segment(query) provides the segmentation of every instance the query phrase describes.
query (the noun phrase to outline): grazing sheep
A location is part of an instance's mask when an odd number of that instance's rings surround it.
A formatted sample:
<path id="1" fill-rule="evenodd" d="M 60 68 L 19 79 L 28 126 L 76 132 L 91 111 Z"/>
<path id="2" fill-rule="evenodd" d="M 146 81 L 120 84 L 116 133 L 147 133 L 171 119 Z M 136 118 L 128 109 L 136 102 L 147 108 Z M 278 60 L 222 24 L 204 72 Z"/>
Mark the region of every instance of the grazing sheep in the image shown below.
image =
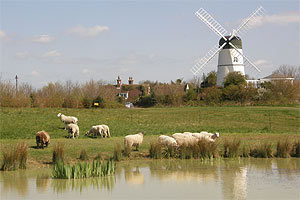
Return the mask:
<path id="1" fill-rule="evenodd" d="M 104 137 L 103 132 L 104 134 L 104 129 L 102 125 L 95 125 L 97 126 L 92 126 L 90 130 L 85 133 L 86 136 L 88 136 L 92 134 L 93 134 L 94 137 L 98 136 L 98 135 L 102 137 Z"/>
<path id="2" fill-rule="evenodd" d="M 196 140 L 198 141 L 203 139 L 206 140 L 210 142 L 215 142 L 216 138 L 219 137 L 219 133 L 218 132 L 213 134 L 214 133 L 210 133 L 203 131 L 204 132 L 196 133 L 192 133 L 192 136 L 198 139 Z"/>
<path id="3" fill-rule="evenodd" d="M 36 143 L 38 148 L 40 148 L 40 145 L 38 144 L 41 144 L 41 148 L 44 149 L 44 144 L 45 144 L 47 148 L 50 143 L 50 135 L 45 131 L 43 130 L 36 133 Z"/>
<path id="4" fill-rule="evenodd" d="M 124 148 L 132 148 L 132 146 L 135 146 L 137 151 L 138 151 L 138 147 L 142 144 L 143 140 L 143 135 L 144 135 L 141 131 L 140 133 L 132 135 L 129 135 L 125 136 L 124 141 Z"/>
<path id="5" fill-rule="evenodd" d="M 178 146 L 187 145 L 192 145 L 196 143 L 197 141 L 191 134 L 191 133 L 186 132 L 184 133 L 176 133 L 171 136 L 176 140 L 176 141 L 178 145 Z"/>
<path id="6" fill-rule="evenodd" d="M 67 125 L 72 123 L 73 124 L 77 124 L 78 120 L 76 117 L 70 116 L 66 116 L 60 113 L 58 113 L 57 117 L 59 117 L 64 124 L 65 125 L 65 129 L 66 131 L 66 127 Z"/>
<path id="7" fill-rule="evenodd" d="M 110 131 L 108 126 L 104 124 L 102 125 L 103 129 L 103 137 L 110 137 Z"/>
<path id="8" fill-rule="evenodd" d="M 76 138 L 74 137 L 79 137 L 79 128 L 77 124 L 68 124 L 68 133 L 71 133 L 73 138 L 74 139 Z"/>
<path id="9" fill-rule="evenodd" d="M 178 146 L 176 140 L 172 137 L 164 135 L 160 135 L 158 139 L 158 143 L 166 147 L 176 147 Z"/>

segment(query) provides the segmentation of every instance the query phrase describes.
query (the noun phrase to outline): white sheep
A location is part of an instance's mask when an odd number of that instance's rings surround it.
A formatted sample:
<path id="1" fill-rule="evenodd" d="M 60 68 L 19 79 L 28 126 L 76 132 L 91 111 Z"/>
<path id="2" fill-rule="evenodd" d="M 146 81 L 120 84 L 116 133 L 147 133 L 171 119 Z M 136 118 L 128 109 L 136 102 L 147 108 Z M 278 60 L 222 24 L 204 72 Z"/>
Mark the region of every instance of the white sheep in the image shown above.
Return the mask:
<path id="1" fill-rule="evenodd" d="M 186 133 L 176 133 L 171 136 L 176 140 L 176 141 L 178 145 L 178 146 L 187 145 L 192 145 L 196 143 L 197 142 L 196 138 L 191 135 L 191 133 L 184 132 Z"/>
<path id="2" fill-rule="evenodd" d="M 77 124 L 68 124 L 68 133 L 71 133 L 73 138 L 74 139 L 76 138 L 74 137 L 79 137 L 79 128 Z"/>
<path id="3" fill-rule="evenodd" d="M 58 113 L 57 117 L 59 117 L 64 124 L 65 125 L 65 129 L 66 131 L 66 127 L 67 125 L 72 123 L 73 124 L 77 124 L 78 120 L 76 117 L 70 116 L 65 116 L 64 114 L 60 113 Z"/>
<path id="4" fill-rule="evenodd" d="M 178 146 L 176 140 L 172 137 L 164 135 L 160 135 L 158 139 L 158 143 L 166 147 L 176 147 Z"/>
<path id="5" fill-rule="evenodd" d="M 103 131 L 103 137 L 110 137 L 110 131 L 108 126 L 104 124 L 100 125 L 104 128 L 102 129 Z"/>
<path id="6" fill-rule="evenodd" d="M 93 134 L 94 137 L 98 136 L 98 135 L 102 137 L 103 137 L 103 131 L 104 133 L 103 126 L 101 125 L 95 125 L 97 126 L 92 126 L 90 130 L 85 133 L 86 136 L 88 136 L 92 134 Z"/>
<path id="7" fill-rule="evenodd" d="M 125 136 L 124 141 L 124 148 L 130 148 L 131 150 L 132 146 L 135 146 L 137 151 L 138 151 L 138 147 L 142 144 L 143 140 L 143 135 L 144 135 L 141 131 L 140 133 L 132 135 L 129 135 Z"/>
<path id="8" fill-rule="evenodd" d="M 196 139 L 197 138 L 198 141 L 203 139 L 208 141 L 211 142 L 215 142 L 216 138 L 217 138 L 219 137 L 219 133 L 218 132 L 213 134 L 214 133 L 210 133 L 203 131 L 199 133 L 192 133 L 192 137 L 193 135 Z"/>

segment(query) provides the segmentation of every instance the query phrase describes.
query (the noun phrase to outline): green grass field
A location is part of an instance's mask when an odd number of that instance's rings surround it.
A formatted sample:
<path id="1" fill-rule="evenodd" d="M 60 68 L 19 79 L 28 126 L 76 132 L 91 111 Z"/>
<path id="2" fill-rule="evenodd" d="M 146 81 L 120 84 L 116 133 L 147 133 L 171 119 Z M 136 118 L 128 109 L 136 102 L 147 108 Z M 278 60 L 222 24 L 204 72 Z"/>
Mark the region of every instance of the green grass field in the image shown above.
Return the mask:
<path id="1" fill-rule="evenodd" d="M 28 161 L 30 167 L 42 166 L 51 162 L 53 146 L 58 143 L 64 143 L 67 162 L 74 162 L 78 161 L 81 149 L 85 149 L 91 159 L 100 153 L 104 156 L 111 156 L 114 148 L 114 145 L 118 143 L 123 144 L 124 135 L 130 134 L 134 134 L 141 131 L 145 133 L 144 141 L 139 152 L 134 152 L 133 157 L 139 157 L 140 160 L 148 151 L 150 142 L 157 140 L 157 135 L 162 134 L 170 135 L 176 132 L 182 132 L 186 131 L 195 132 L 199 132 L 204 130 L 212 132 L 220 132 L 221 137 L 217 140 L 221 144 L 226 139 L 239 138 L 243 144 L 257 144 L 263 142 L 272 142 L 274 148 L 278 140 L 282 140 L 288 138 L 294 141 L 300 138 L 300 109 L 293 107 L 180 107 L 178 108 L 159 108 L 137 109 L 86 109 L 28 108 L 1 108 L 1 115 L 0 142 L 1 148 L 10 146 L 14 146 L 19 142 L 25 141 L 29 146 L 29 154 Z M 78 117 L 80 130 L 80 138 L 75 140 L 67 138 L 67 131 L 63 130 L 64 125 L 56 115 L 60 112 L 64 114 Z M 112 138 L 103 139 L 85 137 L 84 133 L 89 130 L 91 125 L 106 124 L 110 127 Z M 49 147 L 45 149 L 35 149 L 35 133 L 41 130 L 45 130 L 51 135 L 51 142 Z"/>
<path id="2" fill-rule="evenodd" d="M 147 135 L 171 134 L 177 132 L 182 132 L 187 131 L 194 132 L 207 131 L 225 133 L 257 133 L 300 134 L 300 109 L 293 107 L 180 107 L 178 108 L 159 108 L 137 109 L 73 109 L 41 108 L 1 108 L 1 114 L 0 118 L 1 124 L 0 135 L 0 139 L 34 139 L 36 131 L 45 130 L 51 135 L 51 138 L 62 138 L 67 135 L 67 131 L 63 129 L 64 125 L 56 115 L 60 112 L 66 115 L 76 116 L 79 120 L 79 125 L 81 134 L 80 138 L 84 138 L 84 133 L 89 130 L 92 125 L 102 124 L 106 124 L 110 127 L 112 136 L 123 136 L 129 134 L 133 134 L 142 131 Z"/>

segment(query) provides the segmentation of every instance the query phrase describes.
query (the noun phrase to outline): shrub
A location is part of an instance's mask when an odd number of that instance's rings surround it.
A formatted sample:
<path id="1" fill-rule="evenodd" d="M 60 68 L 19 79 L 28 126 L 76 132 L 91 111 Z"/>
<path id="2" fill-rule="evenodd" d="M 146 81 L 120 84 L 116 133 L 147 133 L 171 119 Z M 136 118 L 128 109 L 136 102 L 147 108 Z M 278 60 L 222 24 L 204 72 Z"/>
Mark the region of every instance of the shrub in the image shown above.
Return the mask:
<path id="1" fill-rule="evenodd" d="M 269 158 L 273 157 L 272 148 L 272 147 L 271 143 L 266 143 L 258 145 L 253 149 L 250 149 L 250 156 L 254 157 L 265 158 Z"/>
<path id="2" fill-rule="evenodd" d="M 6 148 L 2 149 L 3 157 L 3 162 L 1 168 L 1 170 L 6 171 L 10 171 L 15 170 L 19 168 L 24 169 L 26 168 L 27 159 L 28 151 L 28 145 L 25 143 L 19 143 L 16 148 L 9 150 Z"/>
<path id="3" fill-rule="evenodd" d="M 52 159 L 53 164 L 55 164 L 59 162 L 65 163 L 64 162 L 64 144 L 60 143 L 59 143 L 55 145 L 53 150 Z"/>
<path id="4" fill-rule="evenodd" d="M 162 146 L 156 142 L 152 142 L 150 143 L 149 154 L 150 158 L 158 159 L 162 157 Z"/>
<path id="5" fill-rule="evenodd" d="M 300 158 L 300 140 L 299 140 L 293 144 L 293 150 L 291 156 Z"/>
<path id="6" fill-rule="evenodd" d="M 118 144 L 115 144 L 114 148 L 113 159 L 116 161 L 120 161 L 121 159 L 122 153 L 121 146 L 118 142 Z"/>
<path id="7" fill-rule="evenodd" d="M 81 150 L 79 159 L 84 161 L 87 160 L 88 160 L 88 156 L 86 150 L 84 149 L 82 150 Z"/>
<path id="8" fill-rule="evenodd" d="M 227 140 L 227 138 L 224 142 L 224 151 L 223 156 L 226 157 L 232 158 L 233 157 L 238 157 L 239 155 L 239 149 L 241 141 L 239 140 L 233 139 L 235 140 Z"/>
<path id="9" fill-rule="evenodd" d="M 293 149 L 293 144 L 289 141 L 287 140 L 283 141 L 279 140 L 277 143 L 277 148 L 276 157 L 281 157 L 286 158 L 290 157 L 291 154 Z"/>

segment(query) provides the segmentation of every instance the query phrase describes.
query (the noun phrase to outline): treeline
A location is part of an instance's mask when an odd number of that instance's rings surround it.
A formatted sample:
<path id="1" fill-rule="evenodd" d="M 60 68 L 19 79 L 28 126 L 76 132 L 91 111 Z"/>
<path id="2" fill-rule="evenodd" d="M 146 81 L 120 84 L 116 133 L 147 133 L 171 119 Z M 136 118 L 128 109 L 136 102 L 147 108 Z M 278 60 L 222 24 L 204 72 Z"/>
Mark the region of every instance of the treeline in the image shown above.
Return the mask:
<path id="1" fill-rule="evenodd" d="M 292 76 L 296 77 L 294 81 L 283 81 L 265 82 L 260 88 L 256 88 L 246 83 L 245 77 L 236 72 L 229 73 L 224 82 L 224 87 L 216 87 L 217 74 L 213 71 L 208 74 L 201 79 L 196 79 L 185 82 L 180 79 L 166 83 L 145 81 L 136 87 L 140 90 L 140 95 L 135 98 L 134 104 L 141 107 L 162 106 L 191 106 L 214 105 L 281 105 L 296 104 L 300 102 L 300 73 L 289 75 L 289 73 L 296 72 L 300 72 L 300 67 L 296 68 L 298 70 L 291 70 L 291 67 L 281 67 L 273 73 L 278 73 L 284 76 Z M 19 85 L 17 92 L 14 83 L 0 81 L 0 95 L 2 107 L 54 107 L 77 108 L 91 108 L 94 102 L 98 102 L 102 108 L 113 108 L 124 107 L 124 101 L 123 97 L 118 97 L 116 87 L 113 85 L 91 80 L 83 84 L 75 83 L 68 81 L 63 84 L 59 83 L 50 83 L 46 86 L 40 89 L 35 89 L 30 85 L 26 83 Z M 144 86 L 150 86 L 150 94 L 146 94 Z M 185 88 L 188 84 L 189 88 Z"/>

